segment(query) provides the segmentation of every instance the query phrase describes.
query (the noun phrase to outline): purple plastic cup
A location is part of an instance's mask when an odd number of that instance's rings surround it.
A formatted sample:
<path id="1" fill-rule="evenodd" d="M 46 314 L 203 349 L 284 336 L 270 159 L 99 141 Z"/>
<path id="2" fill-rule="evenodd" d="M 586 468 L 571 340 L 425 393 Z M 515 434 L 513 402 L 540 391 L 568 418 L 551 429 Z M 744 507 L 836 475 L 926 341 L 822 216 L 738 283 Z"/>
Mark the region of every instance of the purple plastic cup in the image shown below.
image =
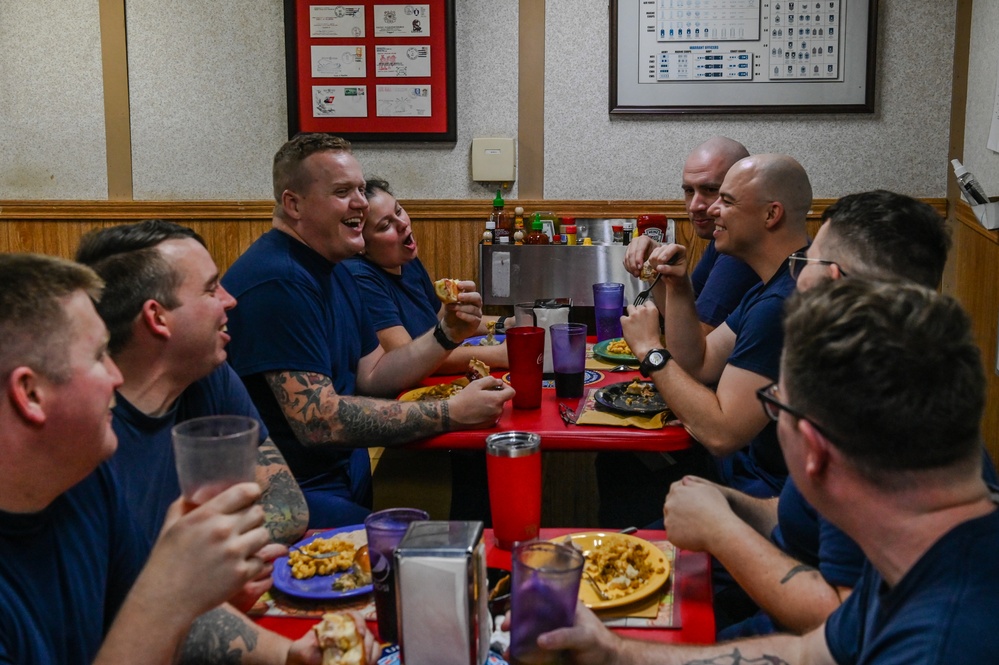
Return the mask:
<path id="1" fill-rule="evenodd" d="M 395 549 L 406 533 L 411 523 L 415 521 L 428 520 L 429 516 L 426 511 L 410 508 L 392 508 L 370 514 L 364 521 L 367 536 L 372 575 L 379 636 L 382 642 L 398 643 L 398 634 L 395 573 L 393 565 Z"/>
<path id="2" fill-rule="evenodd" d="M 584 382 L 586 351 L 586 338 L 587 328 L 585 324 L 577 323 L 560 323 L 550 325 L 552 352 L 552 364 L 555 377 L 555 384 L 556 396 L 560 398 L 578 398 L 582 396 Z"/>
<path id="3" fill-rule="evenodd" d="M 623 313 L 624 303 L 624 285 L 620 283 L 598 283 L 593 285 L 593 292 L 597 342 L 623 337 L 620 319 Z"/>
<path id="4" fill-rule="evenodd" d="M 543 650 L 536 644 L 539 634 L 573 625 L 584 558 L 578 550 L 564 545 L 541 541 L 519 544 L 513 551 L 512 560 L 511 624 L 510 665 L 549 665 L 563 662 L 563 653 Z"/>

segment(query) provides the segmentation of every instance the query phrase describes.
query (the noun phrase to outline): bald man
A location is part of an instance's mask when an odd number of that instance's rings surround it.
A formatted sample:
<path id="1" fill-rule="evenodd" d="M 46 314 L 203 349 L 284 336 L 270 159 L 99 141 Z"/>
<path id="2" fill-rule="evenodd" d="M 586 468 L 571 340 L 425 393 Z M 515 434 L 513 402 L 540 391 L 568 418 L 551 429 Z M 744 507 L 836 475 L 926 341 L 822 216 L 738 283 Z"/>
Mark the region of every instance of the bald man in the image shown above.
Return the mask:
<path id="1" fill-rule="evenodd" d="M 686 248 L 677 244 L 659 247 L 650 254 L 649 261 L 662 276 L 665 289 L 666 350 L 659 347 L 659 313 L 653 304 L 629 309 L 622 323 L 625 338 L 641 362 L 642 373 L 653 380 L 667 403 L 698 443 L 715 457 L 721 483 L 757 497 L 774 497 L 780 493 L 787 471 L 776 437 L 776 429 L 756 405 L 755 390 L 777 380 L 782 341 L 781 320 L 783 301 L 796 288 L 788 270 L 788 256 L 807 247 L 806 217 L 813 196 L 809 180 L 801 165 L 788 155 L 764 154 L 740 159 L 726 174 L 717 200 L 707 211 L 715 220 L 714 239 L 718 251 L 742 259 L 758 276 L 762 283 L 750 289 L 732 314 L 706 337 L 700 327 L 691 280 L 687 275 Z"/>
<path id="2" fill-rule="evenodd" d="M 714 239 L 715 219 L 708 211 L 717 199 L 722 182 L 731 166 L 750 154 L 745 146 L 729 137 L 715 136 L 694 148 L 686 159 L 682 173 L 682 187 L 687 214 L 696 236 L 709 242 L 691 275 L 695 306 L 704 334 L 708 334 L 736 308 L 748 290 L 760 282 L 758 275 L 740 258 L 717 251 Z M 700 447 L 666 456 L 656 453 L 602 452 L 597 455 L 595 465 L 599 494 L 599 522 L 603 528 L 620 528 L 631 525 L 645 525 L 659 518 L 665 489 L 675 480 L 688 473 L 715 478 L 713 457 Z M 659 244 L 649 236 L 639 235 L 629 244 L 624 261 L 625 268 L 637 277 L 641 274 L 642 266 Z M 651 300 L 662 310 L 666 286 L 661 281 L 655 285 Z"/>

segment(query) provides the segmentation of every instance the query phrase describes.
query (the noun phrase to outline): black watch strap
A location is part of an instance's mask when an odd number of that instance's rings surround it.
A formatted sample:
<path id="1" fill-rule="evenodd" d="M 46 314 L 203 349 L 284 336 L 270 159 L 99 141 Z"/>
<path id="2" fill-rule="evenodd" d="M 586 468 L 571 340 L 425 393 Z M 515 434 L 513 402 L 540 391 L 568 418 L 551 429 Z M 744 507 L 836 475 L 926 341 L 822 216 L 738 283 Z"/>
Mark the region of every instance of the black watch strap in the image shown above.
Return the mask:
<path id="1" fill-rule="evenodd" d="M 640 374 L 645 378 L 649 378 L 652 373 L 661 369 L 665 366 L 672 356 L 666 349 L 661 348 L 652 349 L 646 354 L 639 367 Z"/>
<path id="2" fill-rule="evenodd" d="M 439 320 L 434 329 L 433 334 L 435 339 L 445 350 L 450 351 L 458 348 L 461 344 L 461 342 L 454 342 L 448 338 L 444 330 L 440 321 Z"/>

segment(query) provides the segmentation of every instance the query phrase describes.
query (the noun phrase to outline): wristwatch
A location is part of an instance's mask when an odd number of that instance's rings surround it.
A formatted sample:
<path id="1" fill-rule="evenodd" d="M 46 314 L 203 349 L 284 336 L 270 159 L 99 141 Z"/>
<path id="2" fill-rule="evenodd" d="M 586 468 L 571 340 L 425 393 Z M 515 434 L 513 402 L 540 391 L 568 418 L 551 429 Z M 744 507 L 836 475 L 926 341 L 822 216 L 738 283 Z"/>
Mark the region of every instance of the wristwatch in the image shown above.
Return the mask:
<path id="1" fill-rule="evenodd" d="M 439 320 L 434 329 L 433 334 L 435 339 L 445 350 L 450 351 L 458 348 L 461 344 L 461 342 L 454 342 L 450 340 L 444 330 L 440 321 Z"/>
<path id="2" fill-rule="evenodd" d="M 668 350 L 661 348 L 657 348 L 649 351 L 641 363 L 639 369 L 640 374 L 644 377 L 649 378 L 652 372 L 662 369 L 672 357 Z"/>

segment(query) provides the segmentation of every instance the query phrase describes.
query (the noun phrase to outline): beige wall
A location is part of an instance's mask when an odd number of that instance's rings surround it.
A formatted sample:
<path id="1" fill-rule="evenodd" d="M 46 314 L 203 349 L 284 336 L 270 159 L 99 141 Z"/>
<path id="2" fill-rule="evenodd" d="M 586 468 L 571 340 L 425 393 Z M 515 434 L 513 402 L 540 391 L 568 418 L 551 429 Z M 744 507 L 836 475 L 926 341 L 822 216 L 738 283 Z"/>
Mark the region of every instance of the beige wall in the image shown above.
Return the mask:
<path id="1" fill-rule="evenodd" d="M 881 186 L 922 197 L 945 195 L 955 1 L 880 0 L 877 111 L 868 115 L 796 115 L 613 117 L 608 116 L 608 0 L 546 0 L 543 60 L 524 68 L 524 78 L 543 79 L 543 93 L 525 101 L 544 107 L 543 146 L 525 146 L 543 152 L 544 198 L 607 200 L 677 198 L 676 177 L 686 150 L 710 134 L 725 133 L 744 141 L 754 151 L 785 151 L 799 158 L 812 175 L 817 198 Z M 128 0 L 126 16 L 133 194 L 136 200 L 255 200 L 268 198 L 270 157 L 286 135 L 282 0 L 200 3 L 181 0 Z M 100 60 L 99 6 L 120 5 L 125 0 L 0 0 L 0 143 L 6 157 L 0 165 L 0 199 L 105 199 L 107 195 Z M 489 188 L 469 181 L 469 145 L 474 136 L 518 136 L 518 18 L 521 5 L 534 8 L 539 0 L 457 1 L 457 60 L 458 142 L 454 145 L 357 146 L 365 171 L 390 179 L 402 197 L 417 199 L 489 199 Z M 926 48 L 927 25 L 933 25 L 932 48 Z"/>

